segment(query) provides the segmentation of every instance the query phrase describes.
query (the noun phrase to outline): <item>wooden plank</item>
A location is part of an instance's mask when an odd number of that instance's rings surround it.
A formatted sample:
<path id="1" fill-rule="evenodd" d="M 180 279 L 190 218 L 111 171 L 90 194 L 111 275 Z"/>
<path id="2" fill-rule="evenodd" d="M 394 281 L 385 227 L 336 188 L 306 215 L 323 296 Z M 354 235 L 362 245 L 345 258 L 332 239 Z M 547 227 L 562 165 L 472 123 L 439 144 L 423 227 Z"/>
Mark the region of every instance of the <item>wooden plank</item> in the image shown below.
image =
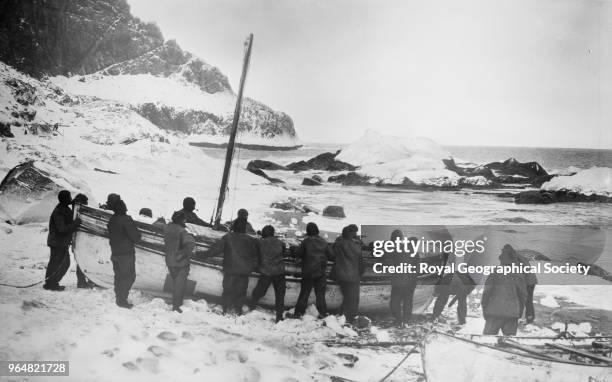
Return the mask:
<path id="1" fill-rule="evenodd" d="M 591 353 L 556 344 L 552 343 L 546 343 L 546 346 L 561 350 L 590 359 L 609 364 L 612 362 L 611 358 L 601 356 Z"/>
<path id="2" fill-rule="evenodd" d="M 500 339 L 500 344 L 508 346 L 525 352 L 530 354 L 539 356 L 548 359 L 556 361 L 567 362 L 567 360 L 562 358 L 547 354 L 532 347 L 520 344 L 517 342 L 507 339 Z"/>
<path id="3" fill-rule="evenodd" d="M 605 349 L 612 350 L 612 344 L 598 341 L 593 341 L 592 346 L 595 348 Z"/>

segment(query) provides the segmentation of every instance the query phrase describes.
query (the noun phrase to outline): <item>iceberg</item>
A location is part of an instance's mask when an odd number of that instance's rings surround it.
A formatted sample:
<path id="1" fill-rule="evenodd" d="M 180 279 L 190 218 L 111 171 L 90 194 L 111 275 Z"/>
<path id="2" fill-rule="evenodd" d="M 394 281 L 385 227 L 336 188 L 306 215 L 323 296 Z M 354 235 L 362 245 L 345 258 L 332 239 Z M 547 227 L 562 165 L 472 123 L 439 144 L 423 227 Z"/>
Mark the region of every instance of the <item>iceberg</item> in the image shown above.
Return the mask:
<path id="1" fill-rule="evenodd" d="M 374 184 L 397 185 L 409 185 L 440 187 L 455 187 L 466 186 L 485 187 L 492 183 L 482 176 L 472 177 L 461 176 L 447 168 L 443 161 L 452 159 L 450 153 L 431 139 L 418 137 L 411 138 L 380 134 L 369 129 L 364 136 L 344 149 L 337 155 L 336 159 L 360 167 L 356 172 L 360 175 L 370 177 L 370 182 Z"/>

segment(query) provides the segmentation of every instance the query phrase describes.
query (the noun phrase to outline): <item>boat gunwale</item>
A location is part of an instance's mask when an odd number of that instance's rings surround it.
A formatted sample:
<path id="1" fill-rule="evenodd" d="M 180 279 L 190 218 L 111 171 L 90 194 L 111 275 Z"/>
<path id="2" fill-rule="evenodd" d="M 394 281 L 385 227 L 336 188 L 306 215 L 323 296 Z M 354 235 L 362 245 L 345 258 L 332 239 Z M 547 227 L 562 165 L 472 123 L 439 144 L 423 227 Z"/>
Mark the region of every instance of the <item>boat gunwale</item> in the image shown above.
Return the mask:
<path id="1" fill-rule="evenodd" d="M 82 215 L 95 219 L 105 221 L 106 219 L 94 215 L 113 215 L 105 210 L 89 206 L 78 205 L 74 212 L 75 217 Z M 155 225 L 135 220 L 136 225 L 147 234 L 152 235 L 163 240 L 163 235 Z M 379 277 L 381 278 L 374 279 L 369 277 L 360 281 L 360 286 L 391 286 L 391 279 Z M 142 240 L 134 246 L 149 253 L 164 257 L 165 253 L 153 245 L 145 242 Z M 190 263 L 196 265 L 211 268 L 222 272 L 222 265 L 196 258 L 191 258 Z M 109 238 L 108 234 L 104 233 L 81 224 L 74 235 L 80 232 L 104 238 Z M 435 275 L 428 274 L 417 276 L 420 285 L 436 285 L 439 278 Z M 301 282 L 302 276 L 298 273 L 286 272 L 285 274 L 287 281 L 294 282 Z M 249 276 L 260 278 L 262 273 L 253 270 Z M 327 277 L 327 283 L 333 285 L 339 285 L 336 280 Z M 204 237 L 197 234 L 196 238 L 196 244 L 212 244 L 197 240 Z M 94 214 L 87 214 L 80 211 L 82 207 L 89 211 L 96 213 Z M 284 259 L 285 264 L 292 264 L 297 266 L 297 263 L 289 261 Z M 220 260 L 224 258 L 220 256 L 211 257 L 209 258 Z M 214 239 L 208 239 L 209 241 L 214 243 Z"/>

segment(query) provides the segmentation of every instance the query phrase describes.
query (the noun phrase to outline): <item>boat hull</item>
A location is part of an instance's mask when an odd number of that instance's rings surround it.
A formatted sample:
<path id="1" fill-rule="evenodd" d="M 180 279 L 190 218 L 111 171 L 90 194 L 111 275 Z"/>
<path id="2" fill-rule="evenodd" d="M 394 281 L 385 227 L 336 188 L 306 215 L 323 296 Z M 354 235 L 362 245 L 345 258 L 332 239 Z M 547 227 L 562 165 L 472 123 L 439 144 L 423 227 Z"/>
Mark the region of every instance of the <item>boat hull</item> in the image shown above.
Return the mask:
<path id="1" fill-rule="evenodd" d="M 449 381 L 460 382 L 466 381 L 475 382 L 505 381 L 510 382 L 528 381 L 545 382 L 612 382 L 612 367 L 550 360 L 541 357 L 524 354 L 518 354 L 508 350 L 445 334 L 435 332 L 429 334 L 424 340 L 421 346 L 421 353 L 423 368 L 428 382 L 445 382 Z"/>
<path id="2" fill-rule="evenodd" d="M 110 247 L 106 229 L 107 217 L 105 212 L 88 207 L 75 213 L 81 218 L 83 223 L 75 235 L 73 245 L 76 261 L 88 278 L 98 285 L 107 288 L 112 288 L 114 275 L 110 255 Z M 158 228 L 148 224 L 137 222 L 143 238 L 136 246 L 136 278 L 133 288 L 162 296 L 171 296 L 172 289 L 162 249 L 163 239 Z M 220 258 L 201 260 L 195 258 L 191 262 L 186 295 L 195 298 L 205 298 L 209 300 L 219 300 L 222 293 L 223 272 Z M 388 310 L 391 291 L 391 285 L 385 281 L 371 279 L 360 284 L 360 313 Z M 300 290 L 299 266 L 289 263 L 286 267 L 286 284 L 285 307 L 289 308 L 295 306 Z M 413 304 L 413 312 L 418 315 L 425 311 L 433 299 L 433 285 L 420 285 L 416 289 Z M 338 311 L 342 302 L 342 294 L 336 282 L 328 279 L 326 298 L 328 308 L 332 311 Z M 198 236 L 196 252 L 203 252 L 224 234 L 211 230 L 207 239 Z M 268 307 L 274 307 L 274 290 L 270 287 L 258 304 Z M 254 272 L 249 278 L 248 291 L 249 297 L 261 275 Z M 314 292 L 310 297 L 309 303 L 314 303 Z"/>

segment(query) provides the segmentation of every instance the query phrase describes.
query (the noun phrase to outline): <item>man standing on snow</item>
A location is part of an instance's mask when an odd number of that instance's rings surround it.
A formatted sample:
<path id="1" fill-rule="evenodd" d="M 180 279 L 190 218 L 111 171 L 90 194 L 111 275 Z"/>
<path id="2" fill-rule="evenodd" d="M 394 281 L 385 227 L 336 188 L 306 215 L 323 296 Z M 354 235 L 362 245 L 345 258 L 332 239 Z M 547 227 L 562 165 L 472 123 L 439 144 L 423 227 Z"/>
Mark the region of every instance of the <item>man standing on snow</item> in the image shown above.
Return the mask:
<path id="1" fill-rule="evenodd" d="M 275 300 L 276 322 L 283 320 L 285 294 L 286 290 L 285 267 L 283 260 L 283 252 L 284 246 L 282 242 L 274 236 L 275 230 L 271 225 L 267 225 L 262 230 L 262 237 L 258 242 L 259 267 L 260 277 L 257 284 L 252 293 L 251 304 L 252 309 L 257 303 L 266 293 L 271 283 L 275 293 Z"/>
<path id="2" fill-rule="evenodd" d="M 412 316 L 413 300 L 414 295 L 417 284 L 418 272 L 411 273 L 408 272 L 404 273 L 395 273 L 391 274 L 391 285 L 390 308 L 398 327 L 404 327 L 410 320 Z M 389 252 L 385 255 L 388 265 L 395 266 L 407 264 L 414 267 L 418 267 L 420 258 L 418 253 L 415 253 L 413 244 L 408 252 Z M 403 239 L 404 235 L 402 231 L 398 229 L 391 232 L 390 240 L 394 241 L 398 238 Z M 415 237 L 411 237 L 407 240 L 411 243 L 415 243 L 419 240 Z"/>
<path id="3" fill-rule="evenodd" d="M 164 248 L 166 264 L 168 268 L 172 281 L 173 298 L 172 299 L 173 310 L 182 313 L 181 307 L 182 305 L 190 267 L 190 259 L 193 253 L 195 246 L 195 240 L 193 236 L 189 234 L 185 228 L 185 223 L 186 219 L 183 212 L 177 211 L 172 215 L 172 222 L 164 226 Z"/>
<path id="4" fill-rule="evenodd" d="M 360 281 L 364 268 L 361 253 L 361 246 L 356 240 L 356 236 L 358 229 L 357 225 L 352 224 L 343 228 L 341 236 L 337 238 L 333 245 L 334 257 L 334 267 L 332 272 L 339 284 L 343 297 L 341 312 L 345 315 L 347 321 L 352 324 L 358 312 L 360 287 Z"/>
<path id="5" fill-rule="evenodd" d="M 195 212 L 196 204 L 195 200 L 191 197 L 186 197 L 183 201 L 183 209 L 178 212 L 183 212 L 186 218 L 186 223 L 188 223 L 202 226 L 211 227 L 211 225 L 199 218 Z"/>
<path id="6" fill-rule="evenodd" d="M 109 234 L 114 274 L 114 287 L 116 298 L 116 304 L 121 307 L 130 309 L 133 305 L 128 302 L 127 297 L 136 277 L 135 268 L 135 243 L 141 239 L 141 234 L 132 218 L 126 214 L 127 208 L 125 204 L 121 199 L 112 204 L 114 213 L 111 217 L 107 225 Z"/>
<path id="7" fill-rule="evenodd" d="M 307 307 L 309 297 L 312 290 L 314 288 L 316 299 L 316 307 L 321 318 L 327 316 L 327 308 L 325 296 L 326 291 L 327 279 L 326 273 L 327 261 L 333 259 L 333 252 L 328 242 L 320 236 L 318 227 L 315 223 L 311 222 L 306 225 L 306 232 L 307 236 L 301 243 L 296 252 L 297 257 L 302 259 L 302 276 L 300 292 L 296 303 L 294 317 L 298 318 L 304 315 Z"/>
<path id="8" fill-rule="evenodd" d="M 486 280 L 482 296 L 481 303 L 484 317 L 486 321 L 483 333 L 485 335 L 497 335 L 500 329 L 505 336 L 516 335 L 517 332 L 518 320 L 522 312 L 522 307 L 527 296 L 525 280 L 521 274 L 510 273 L 506 274 L 500 273 L 493 273 Z M 520 263 L 518 257 L 515 251 L 510 245 L 506 244 L 503 248 L 499 258 L 501 266 L 509 266 Z"/>
<path id="9" fill-rule="evenodd" d="M 79 218 L 73 220 L 73 215 L 70 206 L 72 200 L 70 192 L 66 190 L 61 190 L 58 195 L 59 203 L 54 209 L 50 217 L 47 244 L 50 248 L 50 257 L 46 272 L 45 283 L 42 287 L 47 290 L 62 291 L 66 288 L 58 284 L 69 269 L 70 263 L 69 247 L 72 240 L 72 235 L 78 228 L 81 222 Z"/>
<path id="10" fill-rule="evenodd" d="M 256 257 L 257 253 L 256 240 L 246 233 L 246 220 L 238 217 L 232 225 L 232 231 L 226 234 L 214 245 L 208 251 L 207 256 L 215 256 L 223 254 L 223 283 L 222 302 L 224 315 L 234 309 L 238 315 L 242 315 L 242 308 L 246 301 L 246 297 L 249 277 L 257 261 Z"/>

